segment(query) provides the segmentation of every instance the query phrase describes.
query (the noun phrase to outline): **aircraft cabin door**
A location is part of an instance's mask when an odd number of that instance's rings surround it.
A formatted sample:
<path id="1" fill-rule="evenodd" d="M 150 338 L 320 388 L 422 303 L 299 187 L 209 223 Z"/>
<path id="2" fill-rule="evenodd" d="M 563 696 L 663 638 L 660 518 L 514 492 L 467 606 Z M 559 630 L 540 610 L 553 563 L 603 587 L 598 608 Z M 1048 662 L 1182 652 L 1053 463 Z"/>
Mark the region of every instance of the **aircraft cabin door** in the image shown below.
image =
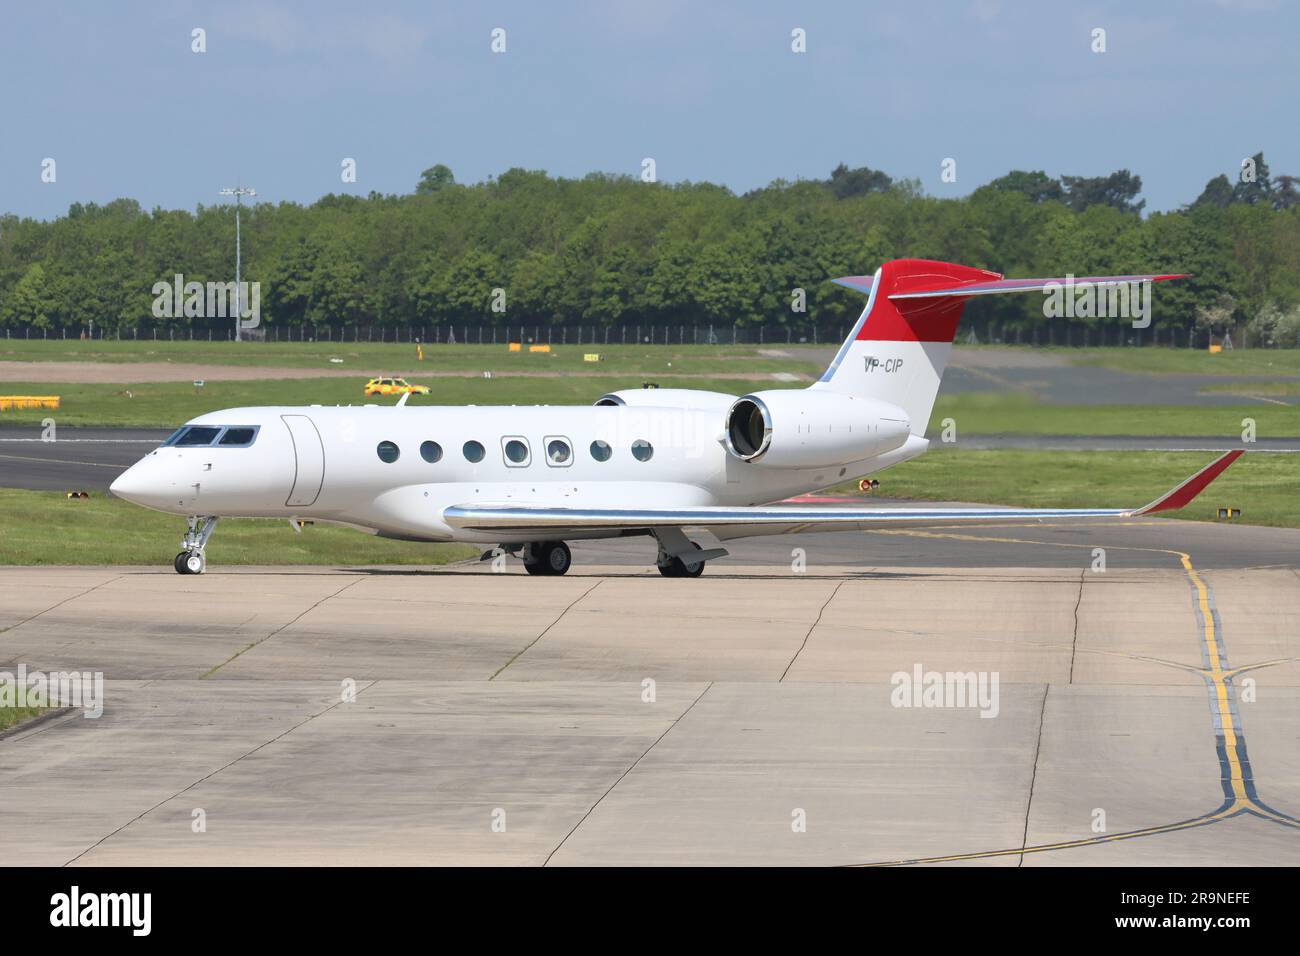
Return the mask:
<path id="1" fill-rule="evenodd" d="M 286 506 L 310 506 L 316 502 L 323 484 L 324 466 L 324 451 L 320 434 L 311 419 L 305 415 L 281 415 L 289 431 L 294 449 L 296 465 L 294 482 L 286 502 Z"/>

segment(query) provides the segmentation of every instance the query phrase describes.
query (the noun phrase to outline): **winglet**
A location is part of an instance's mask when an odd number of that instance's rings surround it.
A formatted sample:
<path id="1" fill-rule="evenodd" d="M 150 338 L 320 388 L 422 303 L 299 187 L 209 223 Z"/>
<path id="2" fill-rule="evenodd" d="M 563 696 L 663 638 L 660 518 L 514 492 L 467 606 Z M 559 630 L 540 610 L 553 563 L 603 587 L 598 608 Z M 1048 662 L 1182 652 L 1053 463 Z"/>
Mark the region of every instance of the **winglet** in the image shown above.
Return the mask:
<path id="1" fill-rule="evenodd" d="M 1132 516 L 1142 516 L 1164 511 L 1180 509 L 1188 504 L 1195 498 L 1239 457 L 1244 454 L 1244 450 L 1233 450 L 1224 454 L 1168 492 L 1145 506 L 1132 512 Z"/>

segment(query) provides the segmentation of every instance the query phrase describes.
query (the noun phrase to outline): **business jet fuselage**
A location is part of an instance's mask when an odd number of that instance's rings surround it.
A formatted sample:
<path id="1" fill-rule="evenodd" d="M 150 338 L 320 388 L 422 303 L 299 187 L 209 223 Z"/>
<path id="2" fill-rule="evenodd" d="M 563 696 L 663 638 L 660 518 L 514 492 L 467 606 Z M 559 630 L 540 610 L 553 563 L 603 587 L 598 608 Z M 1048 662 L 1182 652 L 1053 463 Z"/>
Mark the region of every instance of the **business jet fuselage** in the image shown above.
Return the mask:
<path id="1" fill-rule="evenodd" d="M 723 548 L 703 549 L 685 531 L 703 528 L 719 539 L 794 531 L 1122 516 L 1181 506 L 1232 461 L 1228 455 L 1144 509 L 827 508 L 769 504 L 897 464 L 927 450 L 925 431 L 963 304 L 972 295 L 1042 288 L 1050 280 L 1004 280 L 995 273 L 925 260 L 894 260 L 870 276 L 837 280 L 869 295 L 867 306 L 823 377 L 809 388 L 760 391 L 744 396 L 692 390 L 635 389 L 605 395 L 592 406 L 322 406 L 233 408 L 197 417 L 113 482 L 112 493 L 149 508 L 186 516 L 190 524 L 174 566 L 183 574 L 203 571 L 205 546 L 219 516 L 334 522 L 405 540 L 469 542 L 520 551 L 530 573 L 561 574 L 570 566 L 566 540 L 649 534 L 658 541 L 657 567 L 668 577 L 696 576 Z M 1079 281 L 1143 281 L 1165 277 L 1143 276 Z"/>
<path id="2" fill-rule="evenodd" d="M 334 406 L 235 408 L 196 417 L 174 440 L 153 451 L 113 485 L 114 493 L 146 506 L 173 513 L 335 521 L 371 529 L 386 536 L 419 540 L 526 544 L 528 535 L 482 532 L 451 527 L 443 517 L 444 508 L 468 502 L 525 503 L 541 500 L 575 508 L 634 508 L 652 503 L 658 508 L 759 504 L 863 474 L 924 449 L 926 441 L 912 437 L 902 411 L 860 399 L 863 415 L 853 426 L 863 441 L 850 459 L 827 459 L 807 467 L 757 468 L 729 453 L 723 430 L 724 415 L 737 396 L 723 396 L 725 403 L 712 408 L 517 406 L 456 407 Z M 251 444 L 221 444 L 220 434 L 254 432 Z M 211 433 L 216 438 L 211 444 L 196 444 Z"/>

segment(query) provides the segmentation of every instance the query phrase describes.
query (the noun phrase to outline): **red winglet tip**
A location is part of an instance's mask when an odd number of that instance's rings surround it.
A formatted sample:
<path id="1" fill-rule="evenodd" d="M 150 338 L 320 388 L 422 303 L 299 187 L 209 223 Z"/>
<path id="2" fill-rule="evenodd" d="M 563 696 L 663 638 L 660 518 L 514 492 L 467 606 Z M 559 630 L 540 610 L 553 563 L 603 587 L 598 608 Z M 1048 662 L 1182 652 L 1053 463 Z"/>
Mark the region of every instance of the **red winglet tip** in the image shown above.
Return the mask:
<path id="1" fill-rule="evenodd" d="M 1191 502 L 1240 456 L 1244 454 L 1244 450 L 1238 449 L 1224 454 L 1163 496 L 1135 513 L 1137 515 L 1146 515 L 1164 511 L 1180 509 Z"/>

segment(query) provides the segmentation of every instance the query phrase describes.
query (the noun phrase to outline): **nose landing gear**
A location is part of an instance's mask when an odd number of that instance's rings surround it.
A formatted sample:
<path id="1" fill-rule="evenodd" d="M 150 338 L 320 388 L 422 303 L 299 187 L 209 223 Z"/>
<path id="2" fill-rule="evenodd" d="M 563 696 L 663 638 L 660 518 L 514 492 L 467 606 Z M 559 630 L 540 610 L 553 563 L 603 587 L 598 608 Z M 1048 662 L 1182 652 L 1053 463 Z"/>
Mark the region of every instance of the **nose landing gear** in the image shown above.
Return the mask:
<path id="1" fill-rule="evenodd" d="M 206 562 L 202 551 L 183 551 L 177 555 L 174 561 L 175 570 L 181 574 L 200 574 L 204 571 Z"/>
<path id="2" fill-rule="evenodd" d="M 178 574 L 202 574 L 207 566 L 204 551 L 207 542 L 219 520 L 218 516 L 190 516 L 188 520 L 187 530 L 182 541 L 182 551 L 174 558 L 174 568 Z"/>

